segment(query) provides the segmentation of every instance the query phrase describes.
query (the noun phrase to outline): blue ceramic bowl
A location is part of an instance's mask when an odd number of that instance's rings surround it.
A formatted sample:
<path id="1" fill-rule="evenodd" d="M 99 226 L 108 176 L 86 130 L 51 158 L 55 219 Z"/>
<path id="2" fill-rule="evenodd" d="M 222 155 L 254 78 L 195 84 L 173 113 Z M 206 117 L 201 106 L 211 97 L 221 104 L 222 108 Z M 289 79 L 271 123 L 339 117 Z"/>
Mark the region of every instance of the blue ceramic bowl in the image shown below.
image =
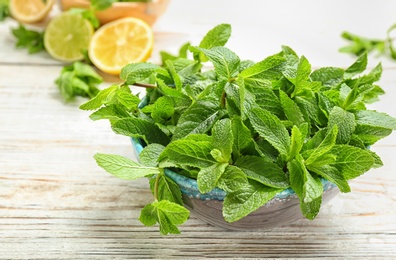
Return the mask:
<path id="1" fill-rule="evenodd" d="M 225 221 L 222 214 L 222 205 L 226 192 L 220 189 L 216 188 L 209 192 L 204 194 L 200 193 L 198 189 L 197 181 L 178 174 L 168 169 L 164 173 L 178 184 L 181 190 L 185 206 L 198 218 L 210 224 L 232 230 L 249 230 L 266 229 L 289 224 L 303 218 L 300 208 L 299 199 L 293 190 L 289 188 L 279 193 L 271 200 L 264 205 L 241 220 L 231 223 Z M 339 191 L 336 185 L 326 180 L 322 179 L 324 190 L 322 204 L 323 205 L 333 198 Z M 133 147 L 138 155 L 144 149 L 139 139 L 132 139 Z"/>

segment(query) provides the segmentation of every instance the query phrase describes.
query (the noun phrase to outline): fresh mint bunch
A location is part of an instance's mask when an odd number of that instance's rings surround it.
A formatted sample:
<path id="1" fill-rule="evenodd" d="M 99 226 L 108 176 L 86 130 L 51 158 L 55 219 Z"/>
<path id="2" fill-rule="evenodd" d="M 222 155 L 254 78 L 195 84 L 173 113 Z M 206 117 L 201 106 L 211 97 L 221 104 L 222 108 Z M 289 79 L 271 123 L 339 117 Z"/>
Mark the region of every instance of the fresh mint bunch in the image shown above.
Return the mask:
<path id="1" fill-rule="evenodd" d="M 373 52 L 377 52 L 378 54 L 382 54 L 389 55 L 391 58 L 396 60 L 396 50 L 393 43 L 395 38 L 391 36 L 392 31 L 396 28 L 396 24 L 393 24 L 387 31 L 385 39 L 373 39 L 361 36 L 347 32 L 342 33 L 341 37 L 350 42 L 349 45 L 340 48 L 340 52 L 348 53 L 353 54 L 359 56 L 366 52 L 368 53 Z"/>
<path id="2" fill-rule="evenodd" d="M 74 62 L 72 65 L 64 66 L 59 77 L 55 81 L 60 91 L 62 98 L 67 102 L 72 101 L 76 96 L 80 96 L 89 98 L 93 98 L 98 94 L 99 90 L 97 86 L 104 81 L 101 76 L 89 65 L 85 64 L 81 62 Z"/>
<path id="3" fill-rule="evenodd" d="M 299 198 L 303 215 L 309 219 L 314 219 L 318 213 L 322 202 L 323 186 L 321 179 L 326 179 L 337 185 L 342 192 L 350 192 L 349 181 L 382 164 L 381 160 L 369 147 L 396 129 L 396 120 L 387 114 L 367 109 L 366 104 L 375 101 L 383 91 L 376 83 L 380 78 L 382 71 L 381 64 L 366 74 L 367 56 L 365 52 L 347 69 L 328 67 L 313 70 L 308 60 L 303 56 L 298 56 L 291 48 L 283 46 L 281 51 L 258 62 L 243 61 L 232 51 L 224 46 L 230 36 L 231 26 L 222 24 L 209 31 L 199 46 L 188 46 L 192 59 L 187 58 L 187 44 L 183 46 L 178 56 L 163 55 L 163 66 L 147 63 L 130 64 L 124 67 L 120 76 L 123 82 L 100 91 L 98 95 L 80 107 L 84 110 L 95 110 L 90 117 L 94 120 L 108 119 L 115 133 L 139 139 L 145 144 L 138 163 L 117 155 L 95 154 L 98 165 L 117 177 L 130 180 L 145 177 L 150 179 L 154 202 L 143 208 L 140 219 L 143 224 L 150 226 L 158 223 L 162 234 L 179 233 L 178 226 L 188 219 L 189 213 L 183 206 L 180 189 L 175 182 L 166 175 L 167 168 L 188 177 L 197 179 L 199 189 L 203 194 L 217 187 L 227 192 L 223 205 L 223 218 L 230 223 L 236 221 L 261 207 L 280 192 L 288 188 L 293 189 Z M 130 92 L 129 85 L 146 86 L 145 106 L 139 106 L 141 99 Z M 204 61 L 211 61 L 214 70 L 202 70 Z"/>

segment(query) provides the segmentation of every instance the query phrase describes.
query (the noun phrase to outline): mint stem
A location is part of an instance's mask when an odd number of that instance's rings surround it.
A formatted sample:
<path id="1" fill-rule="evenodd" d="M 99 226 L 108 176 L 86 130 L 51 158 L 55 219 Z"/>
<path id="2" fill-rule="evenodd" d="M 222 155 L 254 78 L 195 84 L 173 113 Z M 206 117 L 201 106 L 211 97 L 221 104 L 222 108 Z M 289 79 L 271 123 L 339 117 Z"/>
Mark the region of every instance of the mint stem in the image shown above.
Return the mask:
<path id="1" fill-rule="evenodd" d="M 159 183 L 160 175 L 164 173 L 162 172 L 165 170 L 161 169 L 160 168 L 160 172 L 161 173 L 157 174 L 155 182 L 154 191 L 154 195 L 155 201 L 158 201 L 158 193 Z"/>
<path id="2" fill-rule="evenodd" d="M 157 86 L 153 84 L 141 83 L 135 82 L 137 83 L 132 84 L 135 86 L 147 88 L 157 88 Z"/>

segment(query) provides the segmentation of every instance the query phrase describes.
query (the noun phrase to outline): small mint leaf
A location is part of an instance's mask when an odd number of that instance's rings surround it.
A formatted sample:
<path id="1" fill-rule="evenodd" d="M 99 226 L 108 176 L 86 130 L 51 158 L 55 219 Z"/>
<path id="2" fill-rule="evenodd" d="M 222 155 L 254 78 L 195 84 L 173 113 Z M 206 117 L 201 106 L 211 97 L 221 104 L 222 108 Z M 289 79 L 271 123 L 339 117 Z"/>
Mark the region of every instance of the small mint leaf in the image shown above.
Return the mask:
<path id="1" fill-rule="evenodd" d="M 158 200 L 161 201 L 166 200 L 177 204 L 183 206 L 183 203 L 181 191 L 177 183 L 175 183 L 172 179 L 168 177 L 164 174 L 160 174 L 158 178 L 158 191 L 157 196 L 158 194 Z"/>
<path id="2" fill-rule="evenodd" d="M 204 37 L 200 43 L 199 46 L 201 48 L 210 49 L 214 47 L 223 46 L 226 44 L 228 40 L 231 35 L 231 26 L 228 24 L 219 24 L 208 32 Z"/>
<path id="3" fill-rule="evenodd" d="M 248 180 L 244 173 L 241 169 L 237 167 L 232 165 L 228 165 L 218 181 L 218 187 L 223 190 L 229 193 L 235 192 L 245 186 L 248 185 Z"/>
<path id="4" fill-rule="evenodd" d="M 335 124 L 327 133 L 323 140 L 317 147 L 313 149 L 313 151 L 310 155 L 305 161 L 305 164 L 308 165 L 315 163 L 315 162 L 318 158 L 330 150 L 335 145 L 337 137 L 338 132 L 338 128 Z"/>
<path id="5" fill-rule="evenodd" d="M 289 184 L 285 174 L 281 168 L 274 163 L 270 162 L 265 159 L 261 157 L 251 156 L 245 156 L 239 158 L 234 165 L 238 167 L 245 173 L 247 177 L 263 184 L 270 187 L 277 188 L 288 188 Z"/>
<path id="6" fill-rule="evenodd" d="M 311 171 L 319 175 L 337 185 L 341 192 L 351 192 L 350 187 L 348 183 L 338 169 L 332 166 L 328 165 L 318 166 L 310 165 L 306 167 Z"/>
<path id="7" fill-rule="evenodd" d="M 200 168 L 205 168 L 210 166 L 216 163 L 215 159 L 210 155 L 210 151 L 214 148 L 211 141 L 205 140 L 194 140 L 186 138 L 171 142 L 164 150 L 161 154 L 158 160 L 161 161 L 165 159 L 172 162 L 177 165 L 184 166 L 190 166 Z"/>
<path id="8" fill-rule="evenodd" d="M 329 116 L 328 129 L 332 129 L 336 124 L 338 128 L 337 144 L 344 144 L 349 141 L 351 137 L 353 132 L 355 131 L 356 125 L 355 116 L 351 113 L 346 111 L 339 107 L 335 106 L 331 111 Z"/>
<path id="9" fill-rule="evenodd" d="M 132 85 L 135 83 L 146 79 L 154 73 L 159 69 L 159 66 L 151 63 L 143 62 L 141 63 L 135 63 L 129 64 L 123 67 L 120 74 L 120 78 L 125 81 L 127 81 L 124 83 L 128 85 Z"/>
<path id="10" fill-rule="evenodd" d="M 333 67 L 325 67 L 316 70 L 311 73 L 310 77 L 312 81 L 314 81 L 321 82 L 323 86 L 328 87 L 333 87 L 338 85 L 343 82 L 344 74 L 344 70 L 339 68 Z"/>
<path id="11" fill-rule="evenodd" d="M 260 85 L 264 82 L 265 83 L 270 81 L 265 77 L 265 72 L 275 67 L 279 66 L 285 62 L 285 58 L 280 54 L 276 54 L 274 55 L 269 57 L 247 68 L 241 72 L 239 76 L 243 78 L 247 84 L 252 85 Z"/>
<path id="12" fill-rule="evenodd" d="M 190 134 L 195 134 L 206 133 L 213 125 L 218 119 L 224 115 L 223 111 L 219 109 L 219 104 L 213 101 L 207 100 L 198 100 L 189 107 L 181 116 L 176 126 L 175 133 L 172 140 L 177 140 L 182 138 Z"/>
<path id="13" fill-rule="evenodd" d="M 304 116 L 297 104 L 284 92 L 280 89 L 279 95 L 281 104 L 284 112 L 288 120 L 289 120 L 295 125 L 299 126 L 305 122 Z"/>
<path id="14" fill-rule="evenodd" d="M 234 222 L 244 217 L 258 209 L 274 197 L 282 189 L 278 189 L 267 187 L 262 184 L 255 181 L 249 180 L 249 184 L 244 186 L 236 191 L 227 195 L 223 203 L 223 215 L 224 219 L 228 222 Z"/>
<path id="15" fill-rule="evenodd" d="M 367 54 L 368 53 L 363 53 L 363 54 L 359 56 L 357 60 L 349 67 L 345 70 L 344 77 L 345 79 L 349 79 L 361 73 L 366 69 L 368 61 Z"/>
<path id="16" fill-rule="evenodd" d="M 228 163 L 228 162 L 231 158 L 232 149 L 233 145 L 233 135 L 231 123 L 232 125 L 232 123 L 230 119 L 223 119 L 218 121 L 214 124 L 212 129 L 213 145 L 216 148 L 220 151 L 223 157 L 223 162 Z"/>
<path id="17" fill-rule="evenodd" d="M 285 127 L 279 119 L 279 118 L 273 115 L 269 112 L 260 108 L 254 108 L 248 115 L 254 129 L 258 132 L 260 136 L 264 138 L 282 154 L 287 155 L 290 149 L 290 137 L 288 132 Z"/>
<path id="18" fill-rule="evenodd" d="M 108 103 L 113 99 L 116 94 L 118 87 L 117 85 L 113 85 L 109 87 L 100 91 L 95 97 L 80 106 L 80 109 L 85 110 L 94 110 L 100 108 L 103 104 L 107 104 Z"/>
<path id="19" fill-rule="evenodd" d="M 139 118 L 126 118 L 112 122 L 112 128 L 115 133 L 131 137 L 142 138 L 148 143 L 158 143 L 166 146 L 170 141 L 169 137 L 163 132 L 153 123 L 143 119 Z"/>
<path id="20" fill-rule="evenodd" d="M 242 154 L 245 154 L 246 150 L 253 145 L 254 141 L 251 133 L 248 127 L 245 125 L 240 117 L 236 116 L 237 117 L 233 117 L 231 121 L 232 121 L 231 126 L 233 139 L 233 154 L 238 156 Z"/>
<path id="21" fill-rule="evenodd" d="M 129 159 L 122 156 L 116 155 L 96 153 L 94 157 L 98 165 L 113 175 L 121 179 L 129 180 L 133 180 L 157 174 L 159 173 L 159 169 L 154 167 L 150 167 L 144 166 Z"/>
<path id="22" fill-rule="evenodd" d="M 345 180 L 353 179 L 361 175 L 370 169 L 374 164 L 374 159 L 370 153 L 362 149 L 347 145 L 336 145 L 328 152 L 335 155 L 337 159 L 335 163 L 331 165 L 335 167 L 340 171 L 343 176 Z"/>
<path id="23" fill-rule="evenodd" d="M 155 143 L 150 144 L 146 145 L 139 155 L 139 159 L 142 164 L 147 166 L 156 167 L 158 166 L 158 160 L 159 156 L 165 148 L 163 145 Z"/>
<path id="24" fill-rule="evenodd" d="M 304 143 L 305 135 L 303 135 L 299 128 L 295 125 L 294 125 L 292 129 L 291 138 L 291 146 L 290 151 L 288 155 L 288 160 L 289 160 L 293 159 L 296 155 L 300 153 L 301 150 Z M 306 126 L 308 125 L 306 124 L 305 124 Z"/>
<path id="25" fill-rule="evenodd" d="M 396 119 L 390 116 L 385 113 L 383 113 L 371 110 L 362 110 L 355 113 L 356 117 L 356 121 L 358 125 L 363 125 L 375 127 L 379 127 L 389 129 L 396 130 Z"/>
<path id="26" fill-rule="evenodd" d="M 198 47 L 189 47 L 192 51 L 198 53 L 202 52 L 213 64 L 216 72 L 219 77 L 227 80 L 232 79 L 237 76 L 239 70 L 240 60 L 236 54 L 230 50 L 224 47 L 215 47 L 210 49 L 206 49 Z"/>
<path id="27" fill-rule="evenodd" d="M 130 115 L 125 109 L 125 108 L 119 105 L 113 104 L 115 105 L 111 105 L 104 107 L 100 108 L 89 116 L 91 120 L 97 120 L 106 119 L 113 120 L 117 120 L 130 117 Z"/>
<path id="28" fill-rule="evenodd" d="M 161 235 L 174 234 L 179 234 L 180 232 L 177 226 L 184 223 L 188 219 L 190 214 L 188 210 L 182 206 L 172 202 L 165 200 L 160 201 L 156 201 L 151 204 L 146 205 L 142 210 L 139 219 L 144 225 L 148 226 L 152 226 L 156 223 L 160 224 L 159 225 Z"/>
<path id="29" fill-rule="evenodd" d="M 219 180 L 228 165 L 228 163 L 217 163 L 205 168 L 202 168 L 198 173 L 197 180 L 198 188 L 201 193 L 206 193 L 210 191 L 216 187 Z"/>

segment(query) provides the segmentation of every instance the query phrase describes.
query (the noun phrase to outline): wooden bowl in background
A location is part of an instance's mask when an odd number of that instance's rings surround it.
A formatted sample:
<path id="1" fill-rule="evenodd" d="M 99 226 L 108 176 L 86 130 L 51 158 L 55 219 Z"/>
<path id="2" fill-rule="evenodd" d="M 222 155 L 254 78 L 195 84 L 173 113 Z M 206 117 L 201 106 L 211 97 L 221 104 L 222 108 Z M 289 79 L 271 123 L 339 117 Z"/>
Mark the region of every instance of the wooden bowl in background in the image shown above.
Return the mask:
<path id="1" fill-rule="evenodd" d="M 164 13 L 170 1 L 171 0 L 153 0 L 147 3 L 141 2 L 116 2 L 112 4 L 112 6 L 107 9 L 101 11 L 97 11 L 96 14 L 101 24 L 105 24 L 112 21 L 120 18 L 129 17 L 135 17 L 143 20 L 149 24 L 149 25 L 153 25 L 158 18 Z M 81 8 L 88 9 L 90 6 L 90 0 L 60 0 L 60 5 L 62 10 L 66 11 L 72 8 Z"/>

